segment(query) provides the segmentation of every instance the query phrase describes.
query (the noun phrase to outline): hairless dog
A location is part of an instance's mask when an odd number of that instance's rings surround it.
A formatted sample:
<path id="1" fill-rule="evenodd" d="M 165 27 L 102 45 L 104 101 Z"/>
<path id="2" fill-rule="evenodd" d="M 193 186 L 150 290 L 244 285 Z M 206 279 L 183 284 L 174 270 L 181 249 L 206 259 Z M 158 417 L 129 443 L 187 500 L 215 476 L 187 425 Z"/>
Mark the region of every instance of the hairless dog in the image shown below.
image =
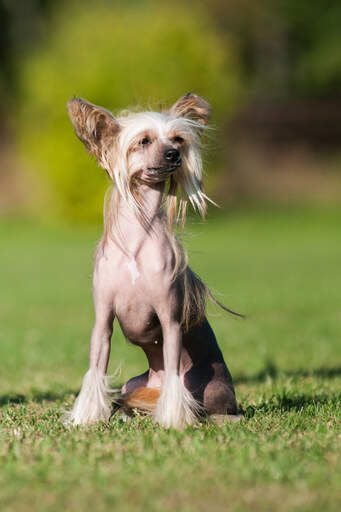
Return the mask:
<path id="1" fill-rule="evenodd" d="M 96 252 L 93 286 L 96 318 L 91 337 L 90 366 L 69 418 L 71 424 L 86 424 L 101 420 L 108 421 L 112 412 L 112 396 L 106 376 L 114 321 L 116 318 L 128 342 L 143 348 L 150 369 L 125 383 L 118 402 L 126 409 L 136 407 L 151 413 L 159 425 L 181 429 L 203 415 L 237 418 L 237 405 L 231 377 L 205 314 L 206 295 L 215 300 L 206 286 L 188 266 L 186 253 L 173 233 L 174 221 L 184 222 L 188 199 L 201 215 L 205 214 L 207 197 L 202 191 L 202 166 L 200 154 L 200 137 L 210 117 L 210 108 L 207 101 L 190 93 L 177 101 L 170 110 L 162 112 L 123 113 L 116 118 L 108 111 L 79 98 L 73 98 L 68 103 L 68 111 L 76 133 L 89 152 L 108 173 L 114 183 L 105 205 L 104 233 Z"/>

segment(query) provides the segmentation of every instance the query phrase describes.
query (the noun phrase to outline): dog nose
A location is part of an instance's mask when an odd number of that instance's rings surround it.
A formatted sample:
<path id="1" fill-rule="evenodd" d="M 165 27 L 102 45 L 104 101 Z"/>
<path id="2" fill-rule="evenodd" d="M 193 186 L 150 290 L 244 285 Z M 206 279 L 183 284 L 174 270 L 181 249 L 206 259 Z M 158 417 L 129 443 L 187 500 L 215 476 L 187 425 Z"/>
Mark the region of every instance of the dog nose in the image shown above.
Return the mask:
<path id="1" fill-rule="evenodd" d="M 174 163 L 178 161 L 180 157 L 180 153 L 178 149 L 173 148 L 171 149 L 167 149 L 164 154 L 164 157 L 167 162 Z"/>

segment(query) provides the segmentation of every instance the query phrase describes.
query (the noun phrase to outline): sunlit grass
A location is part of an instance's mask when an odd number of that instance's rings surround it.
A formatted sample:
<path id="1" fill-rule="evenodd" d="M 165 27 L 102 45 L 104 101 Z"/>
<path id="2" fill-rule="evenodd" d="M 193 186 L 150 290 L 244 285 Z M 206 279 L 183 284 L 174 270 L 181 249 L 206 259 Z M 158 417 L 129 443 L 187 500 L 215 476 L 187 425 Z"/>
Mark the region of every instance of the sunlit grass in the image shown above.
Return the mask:
<path id="1" fill-rule="evenodd" d="M 246 419 L 222 426 L 200 425 L 181 433 L 159 429 L 142 416 L 126 423 L 116 417 L 109 424 L 68 431 L 60 421 L 61 411 L 71 405 L 87 366 L 89 336 L 93 320 L 91 289 L 92 253 L 101 228 L 80 228 L 56 227 L 17 221 L 1 222 L 0 284 L 0 406 L 0 501 L 2 510 L 150 510 L 212 511 L 239 510 L 338 510 L 341 505 L 339 486 L 341 475 L 340 451 L 341 445 L 341 355 L 340 270 L 341 252 L 340 227 L 341 213 L 333 211 L 282 211 L 264 209 L 231 214 L 201 223 L 192 223 L 184 240 L 189 250 L 191 265 L 228 306 L 249 315 L 246 320 L 237 320 L 210 306 L 209 316 L 235 381 L 238 400 Z M 122 365 L 121 382 L 146 368 L 144 357 L 137 348 L 127 344 L 116 327 L 114 335 L 110 370 Z"/>

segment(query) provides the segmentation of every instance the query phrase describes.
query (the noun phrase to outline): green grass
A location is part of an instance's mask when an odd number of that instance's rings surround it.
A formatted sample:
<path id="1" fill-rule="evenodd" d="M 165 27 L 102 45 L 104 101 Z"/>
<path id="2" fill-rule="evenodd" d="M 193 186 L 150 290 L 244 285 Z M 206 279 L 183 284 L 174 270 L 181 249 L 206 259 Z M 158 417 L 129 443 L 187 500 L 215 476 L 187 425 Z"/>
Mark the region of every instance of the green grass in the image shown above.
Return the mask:
<path id="1" fill-rule="evenodd" d="M 14 220 L 0 222 L 0 421 L 0 506 L 2 511 L 114 510 L 119 511 L 237 511 L 340 510 L 341 450 L 341 314 L 340 310 L 341 212 L 325 211 L 263 209 L 237 213 L 190 225 L 185 240 L 192 266 L 220 296 L 228 306 L 248 314 L 247 320 L 237 320 L 210 306 L 210 319 L 235 381 L 238 401 L 246 417 L 240 423 L 221 426 L 200 425 L 180 433 L 156 428 L 149 419 L 138 417 L 127 423 L 115 417 L 108 425 L 102 424 L 85 429 L 66 430 L 60 420 L 62 409 L 71 406 L 87 367 L 89 336 L 93 320 L 91 289 L 92 252 L 101 228 L 55 227 Z M 117 327 L 114 333 L 111 370 L 122 364 L 121 382 L 146 368 L 143 354 L 135 347 L 127 345 Z"/>

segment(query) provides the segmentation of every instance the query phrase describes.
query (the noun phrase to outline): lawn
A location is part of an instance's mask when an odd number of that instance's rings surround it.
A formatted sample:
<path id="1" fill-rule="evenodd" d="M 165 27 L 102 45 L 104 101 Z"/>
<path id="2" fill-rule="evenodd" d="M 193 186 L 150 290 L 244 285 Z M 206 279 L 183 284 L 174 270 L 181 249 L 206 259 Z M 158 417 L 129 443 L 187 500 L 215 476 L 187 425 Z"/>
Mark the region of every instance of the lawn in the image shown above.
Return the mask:
<path id="1" fill-rule="evenodd" d="M 61 421 L 62 410 L 71 406 L 87 368 L 89 336 L 93 320 L 91 289 L 92 253 L 101 228 L 55 226 L 20 220 L 0 220 L 0 422 L 0 505 L 2 512 L 79 510 L 84 511 L 221 511 L 337 511 L 341 509 L 341 300 L 341 240 L 340 235 L 341 211 L 327 210 L 263 208 L 228 212 L 205 223 L 191 222 L 183 241 L 189 251 L 191 265 L 228 306 L 249 315 L 245 320 L 235 319 L 210 305 L 209 316 L 234 379 L 243 421 L 222 426 L 201 425 L 178 432 L 159 429 L 149 419 L 138 417 L 126 423 L 114 416 L 109 424 L 66 430 Z M 117 327 L 114 332 L 110 371 L 122 365 L 118 384 L 146 368 L 144 357 L 137 348 L 126 343 Z"/>

